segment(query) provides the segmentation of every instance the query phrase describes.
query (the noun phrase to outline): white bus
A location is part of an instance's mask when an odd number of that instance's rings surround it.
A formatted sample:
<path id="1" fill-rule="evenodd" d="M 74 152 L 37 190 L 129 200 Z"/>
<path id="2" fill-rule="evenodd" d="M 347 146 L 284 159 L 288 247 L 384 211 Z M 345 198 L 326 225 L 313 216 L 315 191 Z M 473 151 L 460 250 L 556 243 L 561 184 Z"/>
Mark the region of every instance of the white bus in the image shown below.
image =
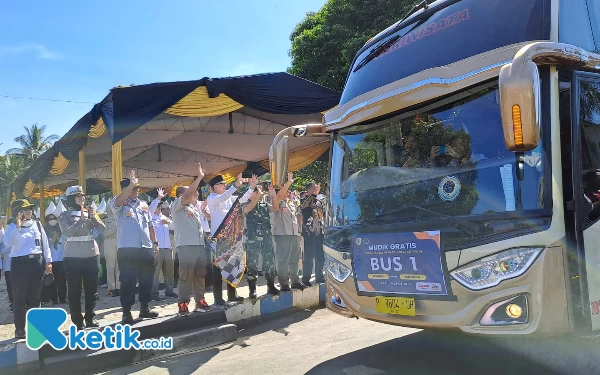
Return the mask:
<path id="1" fill-rule="evenodd" d="M 384 323 L 421 328 L 452 328 L 468 333 L 492 335 L 585 333 L 600 329 L 600 78 L 600 20 L 600 0 L 442 0 L 417 6 L 414 13 L 375 36 L 355 55 L 339 105 L 324 115 L 323 124 L 295 126 L 278 134 L 271 149 L 271 170 L 274 183 L 281 184 L 287 170 L 287 140 L 289 136 L 325 136 L 331 138 L 327 223 L 325 241 L 328 308 L 344 316 L 364 318 Z"/>

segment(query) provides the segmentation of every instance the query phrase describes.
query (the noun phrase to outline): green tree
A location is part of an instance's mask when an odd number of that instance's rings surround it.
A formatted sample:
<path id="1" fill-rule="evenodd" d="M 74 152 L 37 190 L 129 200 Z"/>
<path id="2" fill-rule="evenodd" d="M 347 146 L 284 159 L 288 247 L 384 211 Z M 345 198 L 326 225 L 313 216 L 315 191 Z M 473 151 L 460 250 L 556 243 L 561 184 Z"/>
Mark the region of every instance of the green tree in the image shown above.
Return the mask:
<path id="1" fill-rule="evenodd" d="M 28 162 L 32 162 L 47 150 L 51 148 L 54 142 L 60 138 L 56 135 L 45 136 L 46 126 L 34 124 L 29 127 L 24 126 L 25 134 L 19 136 L 14 139 L 15 142 L 19 143 L 22 147 L 10 149 L 5 153 L 8 155 L 16 155 L 25 158 Z"/>
<path id="2" fill-rule="evenodd" d="M 315 161 L 304 168 L 295 172 L 294 177 L 295 181 L 291 188 L 296 191 L 302 191 L 306 189 L 307 184 L 311 182 L 320 183 L 323 188 L 329 179 L 328 176 L 328 166 L 327 162 L 319 161 Z"/>
<path id="3" fill-rule="evenodd" d="M 291 47 L 289 54 L 292 59 L 292 64 L 288 72 L 339 91 L 343 89 L 346 77 L 355 54 L 369 39 L 401 19 L 417 1 L 413 0 L 329 0 L 318 12 L 309 12 L 303 20 L 298 24 L 290 35 Z"/>

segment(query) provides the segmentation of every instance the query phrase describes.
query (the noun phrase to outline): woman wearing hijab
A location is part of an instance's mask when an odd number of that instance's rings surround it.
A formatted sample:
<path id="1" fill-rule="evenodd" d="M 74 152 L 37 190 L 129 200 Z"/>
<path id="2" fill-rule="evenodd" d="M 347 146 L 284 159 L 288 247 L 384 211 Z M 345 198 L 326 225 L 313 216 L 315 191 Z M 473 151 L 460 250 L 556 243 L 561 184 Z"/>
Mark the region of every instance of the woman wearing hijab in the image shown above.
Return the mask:
<path id="1" fill-rule="evenodd" d="M 54 282 L 44 288 L 43 296 L 52 301 L 53 305 L 66 303 L 67 290 L 66 283 L 66 276 L 63 263 L 64 255 L 64 241 L 57 217 L 53 214 L 48 214 L 45 219 L 46 224 L 44 228 L 48 238 L 53 262 L 53 266 Z"/>
<path id="2" fill-rule="evenodd" d="M 41 290 L 44 274 L 52 274 L 52 259 L 47 236 L 41 224 L 33 218 L 33 205 L 26 200 L 14 200 L 11 206 L 16 224 L 8 226 L 4 239 L 4 244 L 11 249 L 11 282 L 13 290 L 13 309 L 15 329 L 15 337 L 19 339 L 25 339 L 26 305 L 31 308 L 40 307 Z"/>
<path id="3" fill-rule="evenodd" d="M 79 329 L 95 327 L 99 326 L 95 319 L 94 309 L 97 301 L 98 267 L 99 248 L 93 236 L 93 229 L 104 232 L 105 226 L 96 213 L 93 207 L 85 208 L 85 195 L 81 186 L 72 186 L 66 190 L 66 202 L 67 210 L 60 215 L 59 226 L 66 240 L 64 252 L 64 265 L 69 293 L 68 297 L 72 323 Z M 81 305 L 81 289 L 82 282 L 85 293 L 85 317 L 82 316 Z"/>

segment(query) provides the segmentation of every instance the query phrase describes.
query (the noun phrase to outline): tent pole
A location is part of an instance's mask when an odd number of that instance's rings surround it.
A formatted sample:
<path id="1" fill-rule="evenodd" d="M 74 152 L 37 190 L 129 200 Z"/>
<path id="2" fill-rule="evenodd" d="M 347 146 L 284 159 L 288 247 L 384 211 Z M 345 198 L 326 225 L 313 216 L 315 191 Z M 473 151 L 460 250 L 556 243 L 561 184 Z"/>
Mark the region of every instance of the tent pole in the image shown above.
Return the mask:
<path id="1" fill-rule="evenodd" d="M 86 161 L 84 148 L 82 148 L 79 152 L 79 184 L 83 189 L 83 191 L 87 193 L 86 184 Z"/>
<path id="2" fill-rule="evenodd" d="M 45 224 L 45 209 L 46 211 L 45 204 L 45 185 L 43 180 L 39 184 L 40 204 L 39 203 L 40 213 L 40 218 L 39 218 L 42 224 Z"/>
<path id="3" fill-rule="evenodd" d="M 122 179 L 122 168 L 123 170 L 122 161 L 122 145 L 121 141 L 114 143 L 112 149 L 112 185 L 113 197 L 119 195 L 121 191 L 120 182 Z"/>

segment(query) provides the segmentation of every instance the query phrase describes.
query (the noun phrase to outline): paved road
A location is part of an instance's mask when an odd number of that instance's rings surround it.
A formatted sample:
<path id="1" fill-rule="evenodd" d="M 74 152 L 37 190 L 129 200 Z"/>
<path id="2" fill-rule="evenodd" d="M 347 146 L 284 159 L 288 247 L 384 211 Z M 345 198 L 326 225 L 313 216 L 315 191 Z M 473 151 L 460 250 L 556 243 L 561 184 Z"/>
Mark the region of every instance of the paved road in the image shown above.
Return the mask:
<path id="1" fill-rule="evenodd" d="M 217 348 L 115 370 L 107 373 L 113 375 L 137 374 L 142 375 L 166 374 L 173 375 L 206 374 L 280 374 L 293 375 L 297 374 L 354 375 L 402 374 L 416 375 L 425 374 L 509 374 L 513 375 L 520 374 L 600 374 L 600 346 L 597 339 L 549 341 L 541 340 L 494 340 L 475 338 L 452 332 L 432 332 L 385 325 L 367 321 L 342 318 L 323 309 L 310 312 L 302 312 L 267 322 L 241 332 L 237 342 Z"/>

